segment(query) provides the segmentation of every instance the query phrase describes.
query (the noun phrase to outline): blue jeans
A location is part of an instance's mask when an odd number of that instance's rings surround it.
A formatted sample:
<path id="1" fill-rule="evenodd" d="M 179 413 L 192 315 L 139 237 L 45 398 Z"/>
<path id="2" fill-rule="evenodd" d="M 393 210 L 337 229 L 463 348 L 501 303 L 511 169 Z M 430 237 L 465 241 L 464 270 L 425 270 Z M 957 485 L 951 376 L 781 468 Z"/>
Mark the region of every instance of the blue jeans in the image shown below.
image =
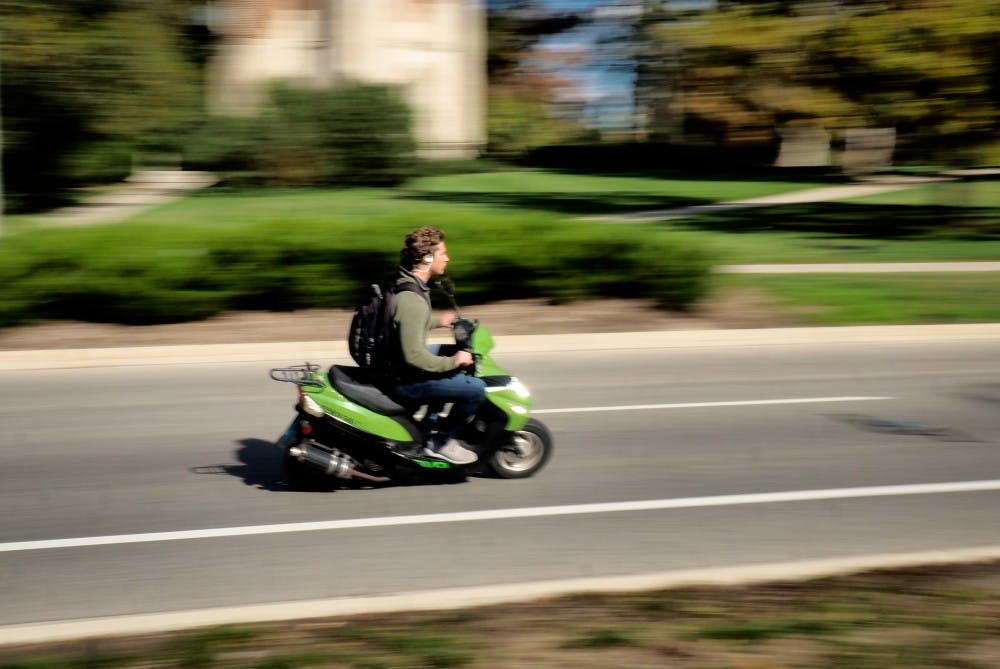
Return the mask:
<path id="1" fill-rule="evenodd" d="M 485 399 L 485 382 L 476 377 L 459 373 L 455 373 L 451 375 L 392 386 L 391 393 L 397 401 L 412 406 L 420 404 L 439 405 L 450 402 L 453 406 L 444 422 L 438 424 L 433 440 L 437 446 L 442 445 L 469 422 Z"/>

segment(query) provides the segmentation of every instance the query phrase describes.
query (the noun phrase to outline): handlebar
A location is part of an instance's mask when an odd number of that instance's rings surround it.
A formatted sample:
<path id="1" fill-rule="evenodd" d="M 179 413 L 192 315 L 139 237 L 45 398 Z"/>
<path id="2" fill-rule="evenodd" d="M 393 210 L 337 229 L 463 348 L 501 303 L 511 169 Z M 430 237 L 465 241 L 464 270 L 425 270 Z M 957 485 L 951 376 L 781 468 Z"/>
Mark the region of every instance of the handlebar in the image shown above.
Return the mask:
<path id="1" fill-rule="evenodd" d="M 452 324 L 455 340 L 458 347 L 463 350 L 471 350 L 472 344 L 472 336 L 478 326 L 478 321 L 461 318 L 457 318 Z"/>

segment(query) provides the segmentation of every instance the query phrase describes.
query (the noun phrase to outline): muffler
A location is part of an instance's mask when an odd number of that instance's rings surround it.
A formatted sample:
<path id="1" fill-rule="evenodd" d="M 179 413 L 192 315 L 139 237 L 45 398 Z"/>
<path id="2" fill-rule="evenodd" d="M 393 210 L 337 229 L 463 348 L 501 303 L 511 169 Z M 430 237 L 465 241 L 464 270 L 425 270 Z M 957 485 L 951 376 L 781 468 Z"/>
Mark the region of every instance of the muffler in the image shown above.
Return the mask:
<path id="1" fill-rule="evenodd" d="M 328 450 L 319 446 L 307 439 L 289 449 L 289 454 L 300 461 L 308 463 L 330 475 L 343 479 L 360 478 L 368 481 L 385 483 L 391 480 L 386 477 L 377 477 L 357 470 L 352 459 L 347 455 L 336 449 Z"/>

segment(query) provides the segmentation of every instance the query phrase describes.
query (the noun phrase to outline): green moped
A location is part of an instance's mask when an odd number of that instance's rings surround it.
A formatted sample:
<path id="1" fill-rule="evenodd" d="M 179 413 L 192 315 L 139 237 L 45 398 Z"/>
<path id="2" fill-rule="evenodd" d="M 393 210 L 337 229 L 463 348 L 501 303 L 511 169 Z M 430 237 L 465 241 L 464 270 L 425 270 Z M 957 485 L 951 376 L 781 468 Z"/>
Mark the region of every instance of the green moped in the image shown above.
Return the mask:
<path id="1" fill-rule="evenodd" d="M 480 456 L 475 464 L 460 466 L 424 454 L 430 415 L 447 410 L 447 406 L 403 406 L 374 385 L 367 371 L 355 366 L 335 364 L 327 370 L 310 363 L 270 369 L 270 378 L 297 385 L 296 416 L 275 444 L 283 451 L 286 478 L 291 486 L 304 488 L 331 487 L 338 482 L 371 485 L 431 480 L 460 480 L 469 475 L 492 475 L 508 479 L 525 478 L 534 475 L 550 460 L 554 441 L 545 425 L 531 416 L 531 396 L 525 385 L 498 365 L 490 355 L 495 345 L 492 335 L 480 322 L 459 317 L 453 324 L 456 345 L 473 353 L 474 366 L 468 371 L 486 382 L 486 399 L 471 422 L 456 436 Z M 454 305 L 453 293 L 445 292 Z"/>

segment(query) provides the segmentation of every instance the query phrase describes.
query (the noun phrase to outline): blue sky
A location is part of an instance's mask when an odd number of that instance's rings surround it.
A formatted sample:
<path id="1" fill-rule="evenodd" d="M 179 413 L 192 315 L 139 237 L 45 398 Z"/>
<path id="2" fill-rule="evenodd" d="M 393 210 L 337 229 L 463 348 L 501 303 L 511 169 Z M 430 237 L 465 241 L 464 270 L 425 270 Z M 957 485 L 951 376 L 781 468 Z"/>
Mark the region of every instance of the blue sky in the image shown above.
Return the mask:
<path id="1" fill-rule="evenodd" d="M 584 101 L 589 115 L 599 119 L 598 124 L 615 126 L 632 123 L 634 74 L 626 68 L 609 68 L 609 60 L 617 58 L 620 65 L 622 57 L 627 57 L 627 50 L 616 50 L 614 42 L 610 41 L 627 17 L 629 10 L 638 10 L 644 0 L 535 0 L 538 4 L 553 12 L 579 13 L 597 20 L 575 30 L 553 36 L 539 43 L 539 48 L 556 51 L 588 52 L 590 56 L 586 63 L 558 71 L 561 76 L 576 83 L 576 95 Z M 662 0 L 677 9 L 708 9 L 716 4 L 716 0 Z M 609 8 L 605 13 L 590 14 L 596 8 Z"/>
<path id="2" fill-rule="evenodd" d="M 554 36 L 542 42 L 540 48 L 558 50 L 586 51 L 592 55 L 588 63 L 571 71 L 563 71 L 559 74 L 577 82 L 577 92 L 586 101 L 585 105 L 591 114 L 595 114 L 603 120 L 598 123 L 629 123 L 626 119 L 632 112 L 632 74 L 627 72 L 610 71 L 602 61 L 608 47 L 598 47 L 597 40 L 599 34 L 608 28 L 590 24 L 576 30 Z M 599 5 L 631 4 L 620 0 L 543 0 L 552 11 L 587 12 Z M 604 50 L 604 54 L 598 52 Z"/>
<path id="3" fill-rule="evenodd" d="M 557 11 L 578 11 L 582 9 L 588 9 L 597 4 L 598 0 L 544 0 L 545 4 Z"/>

